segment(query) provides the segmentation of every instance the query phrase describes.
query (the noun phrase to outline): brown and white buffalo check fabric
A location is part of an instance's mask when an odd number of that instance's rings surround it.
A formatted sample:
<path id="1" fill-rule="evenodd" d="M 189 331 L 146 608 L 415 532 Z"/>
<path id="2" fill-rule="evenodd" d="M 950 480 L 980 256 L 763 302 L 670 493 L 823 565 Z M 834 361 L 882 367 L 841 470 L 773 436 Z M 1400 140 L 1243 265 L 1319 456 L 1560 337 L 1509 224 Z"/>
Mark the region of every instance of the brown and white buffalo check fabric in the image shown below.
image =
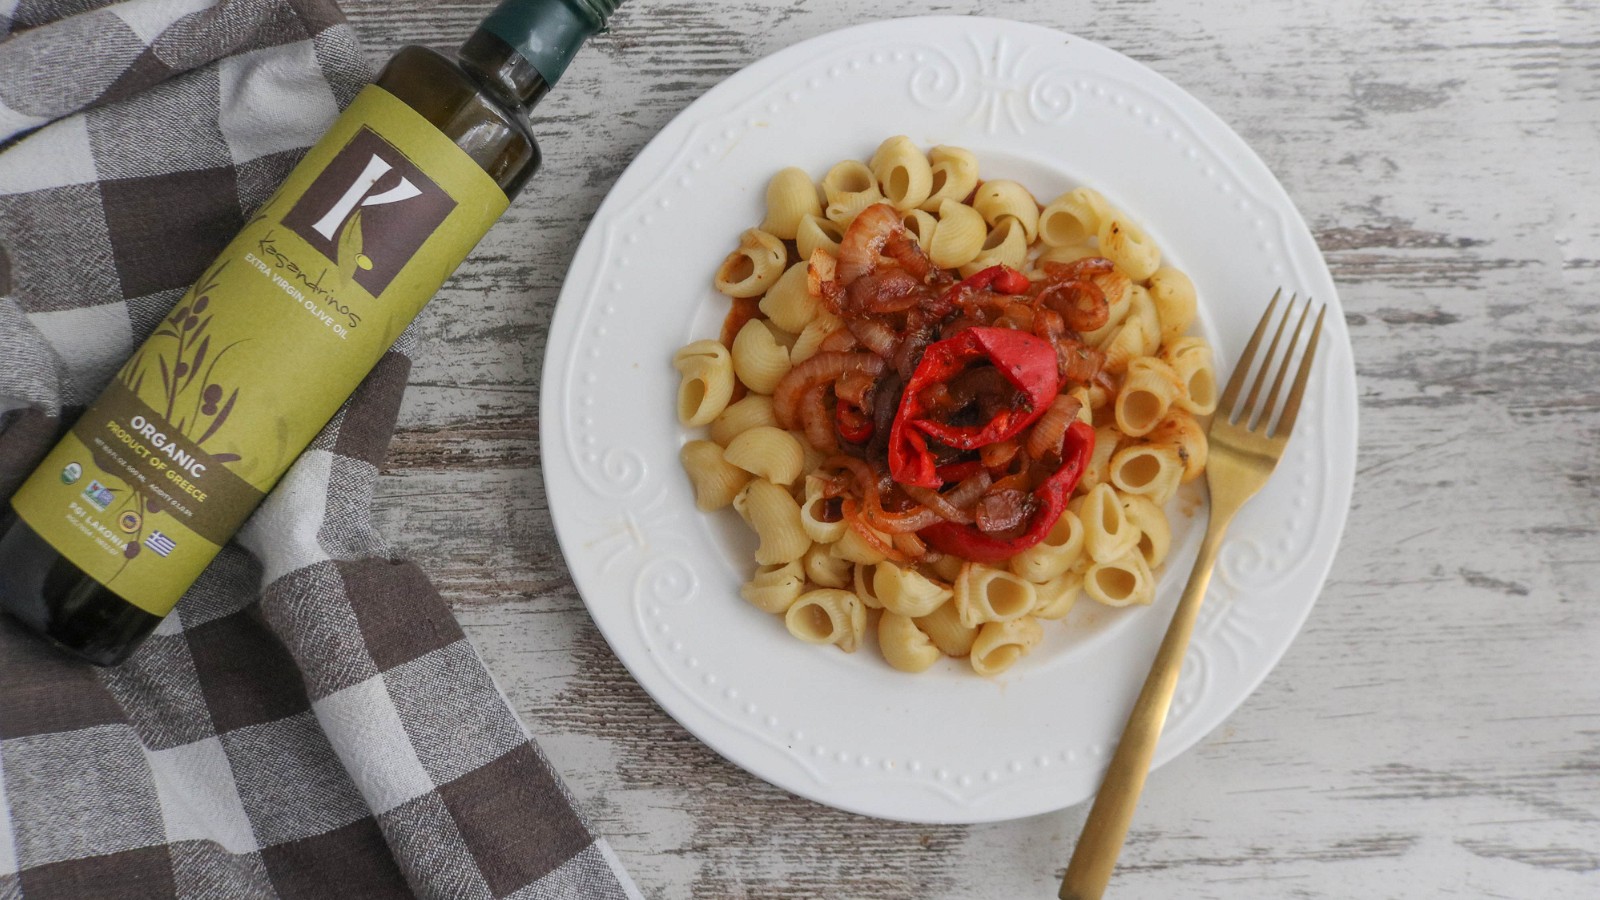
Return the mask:
<path id="1" fill-rule="evenodd" d="M 408 342 L 402 339 L 165 623 L 128 664 L 106 671 L 71 661 L 10 622 L 0 623 L 0 900 L 278 897 L 605 898 L 638 896 L 612 851 L 588 829 L 565 788 L 505 700 L 438 594 L 415 566 L 393 558 L 369 521 L 368 503 L 408 376 Z M 330 0 L 0 0 L 0 502 L 9 496 L 58 431 L 96 392 L 370 76 L 348 27 Z"/>

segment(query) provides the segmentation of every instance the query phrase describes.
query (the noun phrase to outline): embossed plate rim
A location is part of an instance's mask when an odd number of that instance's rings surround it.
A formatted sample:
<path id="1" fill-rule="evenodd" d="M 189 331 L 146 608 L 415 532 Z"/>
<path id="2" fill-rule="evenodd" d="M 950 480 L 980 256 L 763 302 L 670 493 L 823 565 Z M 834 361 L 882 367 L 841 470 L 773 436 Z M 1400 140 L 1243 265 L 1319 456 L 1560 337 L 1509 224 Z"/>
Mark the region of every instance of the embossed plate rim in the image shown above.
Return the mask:
<path id="1" fill-rule="evenodd" d="M 899 130 L 896 115 L 945 142 L 974 146 L 989 174 L 1070 179 L 1069 168 L 1099 188 L 1106 159 L 1060 161 L 1076 120 L 1135 139 L 1129 156 L 1170 154 L 1200 174 L 1175 186 L 1217 206 L 1216 220 L 1253 221 L 1260 252 L 1247 248 L 1211 282 L 1262 296 L 1203 297 L 1202 326 L 1225 360 L 1238 352 L 1237 325 L 1253 323 L 1273 279 L 1299 281 L 1339 309 L 1325 265 L 1289 197 L 1243 141 L 1197 101 L 1139 63 L 1071 35 L 1003 19 L 933 17 L 866 24 L 808 40 L 755 63 L 702 96 L 656 136 L 618 181 L 585 235 L 555 311 L 541 395 L 541 453 L 558 540 L 597 625 L 635 678 L 667 712 L 720 754 L 762 778 L 817 801 L 868 815 L 925 822 L 987 821 L 1043 813 L 1088 797 L 1144 665 L 1126 651 L 1159 640 L 1161 610 L 1137 611 L 1084 629 L 1091 637 L 1052 658 L 1035 655 L 999 684 L 939 676 L 906 682 L 869 652 L 850 657 L 797 644 L 738 600 L 728 533 L 694 511 L 674 457 L 686 434 L 671 421 L 671 351 L 711 327 L 708 275 L 740 230 L 754 223 L 763 179 L 701 187 L 721 170 L 795 164 L 817 169 Z M 1158 765 L 1197 741 L 1248 696 L 1291 642 L 1326 576 L 1347 510 L 1354 473 L 1355 413 L 1353 364 L 1342 317 L 1334 317 L 1299 459 L 1287 465 L 1304 483 L 1270 486 L 1255 521 L 1236 524 L 1243 550 L 1228 558 L 1202 620 Z M 944 113 L 835 107 L 828 117 L 848 139 L 795 137 L 797 123 L 821 117 L 806 95 L 884 86 L 882 70 L 923 80 L 921 100 L 965 105 Z M 1125 185 L 1112 195 L 1157 236 L 1183 234 L 1168 247 L 1180 267 L 1215 253 L 1194 228 L 1148 212 L 1160 199 Z M 867 698 L 867 712 L 815 708 L 768 684 L 774 671 Z M 1304 517 L 1309 497 L 1318 505 L 1296 562 L 1282 567 L 1268 543 L 1279 515 Z M 918 703 L 929 704 L 947 696 L 968 736 L 918 729 Z M 1192 533 L 1166 571 L 1158 604 L 1171 608 L 1199 535 Z M 691 260 L 666 259 L 661 251 L 695 243 L 695 227 L 716 232 Z M 1085 666 L 1112 682 L 1093 695 L 1078 689 Z M 1028 745 L 1024 752 L 998 753 L 980 738 L 989 737 Z M 948 81 L 918 57 L 922 49 L 949 63 Z M 1263 602 L 1262 574 L 1287 599 Z M 629 290 L 650 292 L 651 305 L 630 297 Z"/>

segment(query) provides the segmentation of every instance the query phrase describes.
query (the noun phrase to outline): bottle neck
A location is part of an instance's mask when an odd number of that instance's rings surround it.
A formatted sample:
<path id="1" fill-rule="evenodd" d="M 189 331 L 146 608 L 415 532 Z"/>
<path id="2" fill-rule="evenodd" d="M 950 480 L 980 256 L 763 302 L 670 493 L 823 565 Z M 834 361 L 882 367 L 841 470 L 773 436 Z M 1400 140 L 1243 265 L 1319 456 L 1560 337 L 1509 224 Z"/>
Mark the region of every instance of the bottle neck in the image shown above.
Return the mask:
<path id="1" fill-rule="evenodd" d="M 551 83 L 517 50 L 495 34 L 483 28 L 478 28 L 458 50 L 458 60 L 463 69 L 505 106 L 525 110 L 532 108 L 549 90 Z"/>
<path id="2" fill-rule="evenodd" d="M 585 40 L 604 28 L 605 20 L 617 5 L 617 0 L 502 0 L 461 48 L 459 57 L 463 67 L 495 94 L 523 109 L 532 106 L 558 81 Z"/>

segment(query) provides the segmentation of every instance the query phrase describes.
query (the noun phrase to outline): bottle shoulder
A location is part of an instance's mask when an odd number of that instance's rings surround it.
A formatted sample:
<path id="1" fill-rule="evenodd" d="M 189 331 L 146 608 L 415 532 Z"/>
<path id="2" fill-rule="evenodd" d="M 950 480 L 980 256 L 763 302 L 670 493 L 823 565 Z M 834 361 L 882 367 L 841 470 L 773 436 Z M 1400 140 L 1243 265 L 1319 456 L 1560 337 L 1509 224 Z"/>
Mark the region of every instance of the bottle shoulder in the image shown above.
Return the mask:
<path id="1" fill-rule="evenodd" d="M 452 60 L 426 47 L 408 46 L 395 53 L 379 75 L 375 83 L 412 108 L 453 141 L 488 173 L 510 197 L 514 197 L 536 170 L 542 157 L 523 110 L 501 101 Z"/>

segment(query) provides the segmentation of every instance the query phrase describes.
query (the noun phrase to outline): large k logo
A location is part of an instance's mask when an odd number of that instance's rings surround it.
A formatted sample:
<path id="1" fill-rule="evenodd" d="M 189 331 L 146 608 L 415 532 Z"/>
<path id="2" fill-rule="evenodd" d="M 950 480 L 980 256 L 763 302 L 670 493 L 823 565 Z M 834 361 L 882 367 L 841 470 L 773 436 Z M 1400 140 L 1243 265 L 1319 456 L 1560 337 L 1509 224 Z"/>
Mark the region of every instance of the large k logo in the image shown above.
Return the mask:
<path id="1" fill-rule="evenodd" d="M 376 297 L 381 294 L 456 206 L 456 201 L 391 144 L 365 126 L 333 158 L 284 217 L 284 224 L 330 260 L 333 266 Z"/>
<path id="2" fill-rule="evenodd" d="M 401 177 L 398 184 L 386 191 L 367 196 L 381 177 L 392 170 L 393 166 L 377 155 L 373 155 L 358 178 L 326 215 L 311 227 L 329 241 L 334 240 L 337 231 L 358 204 L 363 207 L 391 204 L 419 196 L 423 193 L 408 179 Z"/>

